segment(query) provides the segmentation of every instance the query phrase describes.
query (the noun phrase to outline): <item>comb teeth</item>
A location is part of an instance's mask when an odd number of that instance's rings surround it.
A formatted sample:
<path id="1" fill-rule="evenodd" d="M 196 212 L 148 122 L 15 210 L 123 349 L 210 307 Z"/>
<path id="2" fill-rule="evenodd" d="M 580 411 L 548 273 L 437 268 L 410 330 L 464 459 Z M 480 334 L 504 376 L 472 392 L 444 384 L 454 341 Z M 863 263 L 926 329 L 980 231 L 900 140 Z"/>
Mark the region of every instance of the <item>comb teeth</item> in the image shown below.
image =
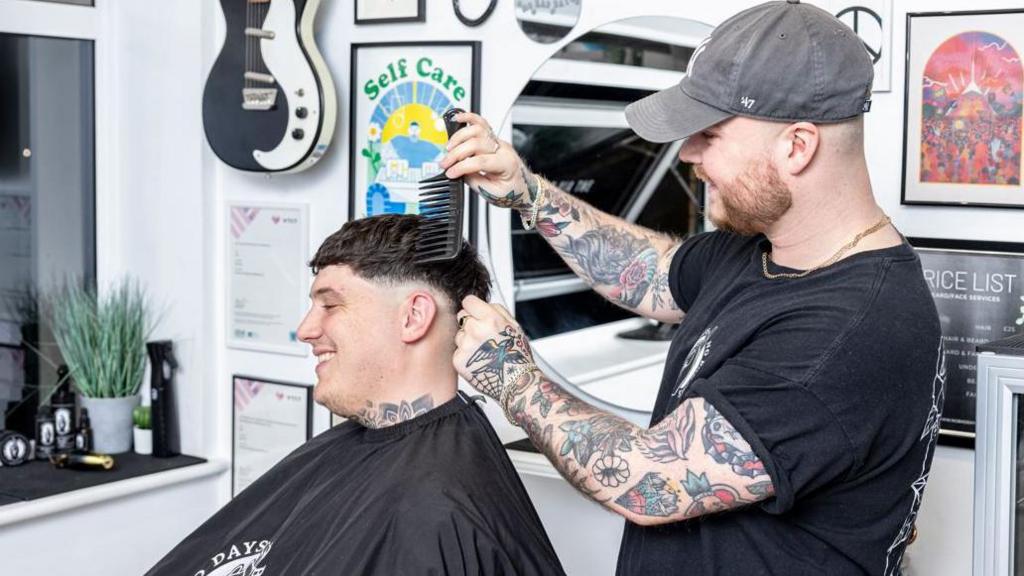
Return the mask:
<path id="1" fill-rule="evenodd" d="M 450 260 L 458 255 L 462 242 L 464 195 L 464 187 L 462 179 L 450 180 L 443 171 L 437 174 L 419 181 L 419 207 L 421 219 L 419 226 L 415 249 L 417 260 L 422 263 Z M 463 111 L 459 109 L 452 109 L 445 112 L 443 116 L 449 137 L 465 125 L 457 123 L 453 120 L 454 115 Z"/>
<path id="2" fill-rule="evenodd" d="M 463 181 L 459 180 L 450 180 L 442 173 L 420 181 L 419 194 L 419 205 L 421 220 L 415 249 L 418 261 L 424 263 L 440 261 L 452 259 L 458 254 L 462 239 Z"/>

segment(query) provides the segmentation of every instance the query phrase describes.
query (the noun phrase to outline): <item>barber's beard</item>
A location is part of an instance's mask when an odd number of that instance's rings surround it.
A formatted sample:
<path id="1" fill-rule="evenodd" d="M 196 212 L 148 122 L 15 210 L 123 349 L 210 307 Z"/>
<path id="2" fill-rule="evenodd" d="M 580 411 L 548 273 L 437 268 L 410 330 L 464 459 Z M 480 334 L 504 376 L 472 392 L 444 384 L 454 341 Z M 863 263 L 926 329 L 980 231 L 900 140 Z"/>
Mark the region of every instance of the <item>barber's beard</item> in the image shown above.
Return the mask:
<path id="1" fill-rule="evenodd" d="M 765 232 L 769 226 L 779 220 L 792 206 L 792 194 L 782 181 L 777 169 L 769 160 L 763 159 L 754 163 L 729 183 L 714 182 L 721 211 L 718 215 L 709 210 L 709 216 L 712 222 L 718 229 L 746 236 L 750 236 Z M 709 181 L 708 175 L 701 166 L 694 166 L 695 173 L 701 180 Z"/>

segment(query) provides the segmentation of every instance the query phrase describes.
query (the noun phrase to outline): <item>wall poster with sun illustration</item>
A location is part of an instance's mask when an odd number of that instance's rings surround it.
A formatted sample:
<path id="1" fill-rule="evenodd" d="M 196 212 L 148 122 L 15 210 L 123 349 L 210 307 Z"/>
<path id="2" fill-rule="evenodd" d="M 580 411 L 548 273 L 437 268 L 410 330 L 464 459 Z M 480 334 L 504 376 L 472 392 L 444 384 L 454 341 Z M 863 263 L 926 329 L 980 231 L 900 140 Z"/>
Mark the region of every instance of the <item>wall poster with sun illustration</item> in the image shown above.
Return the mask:
<path id="1" fill-rule="evenodd" d="M 1024 10 L 929 13 L 908 13 L 907 18 L 907 68 L 905 90 L 902 203 L 907 204 L 925 204 L 1024 207 L 1024 187 L 1022 183 L 1022 90 L 1024 83 Z"/>
<path id="2" fill-rule="evenodd" d="M 456 107 L 472 111 L 479 111 L 478 89 L 480 42 L 434 42 L 430 43 L 391 43 L 353 44 L 351 71 L 350 219 L 389 213 L 419 214 L 418 181 L 442 172 L 439 163 L 445 152 L 447 136 L 442 115 L 449 108 Z"/>

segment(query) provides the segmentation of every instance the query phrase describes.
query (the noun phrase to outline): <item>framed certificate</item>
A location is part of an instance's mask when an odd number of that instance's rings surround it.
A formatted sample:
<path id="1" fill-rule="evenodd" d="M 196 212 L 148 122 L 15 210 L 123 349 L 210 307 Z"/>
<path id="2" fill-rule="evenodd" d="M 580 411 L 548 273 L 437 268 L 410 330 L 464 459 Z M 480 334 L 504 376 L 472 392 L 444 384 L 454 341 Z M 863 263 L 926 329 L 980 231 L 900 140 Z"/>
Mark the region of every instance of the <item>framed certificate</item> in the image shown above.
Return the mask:
<path id="1" fill-rule="evenodd" d="M 312 386 L 274 381 L 244 376 L 236 375 L 232 377 L 233 395 L 232 496 L 239 493 L 291 452 L 311 438 L 312 434 Z"/>
<path id="2" fill-rule="evenodd" d="M 940 443 L 973 447 L 975 433 L 977 356 L 976 349 L 978 345 L 1024 332 L 1024 244 L 909 238 L 921 260 L 924 276 L 934 299 L 942 327 L 946 366 L 945 401 L 939 436 Z"/>
<path id="3" fill-rule="evenodd" d="M 311 273 L 308 267 L 308 207 L 304 205 L 281 205 L 230 203 L 227 210 L 228 253 L 227 258 L 227 346 L 307 357 L 310 347 L 298 340 L 297 329 L 306 310 Z"/>

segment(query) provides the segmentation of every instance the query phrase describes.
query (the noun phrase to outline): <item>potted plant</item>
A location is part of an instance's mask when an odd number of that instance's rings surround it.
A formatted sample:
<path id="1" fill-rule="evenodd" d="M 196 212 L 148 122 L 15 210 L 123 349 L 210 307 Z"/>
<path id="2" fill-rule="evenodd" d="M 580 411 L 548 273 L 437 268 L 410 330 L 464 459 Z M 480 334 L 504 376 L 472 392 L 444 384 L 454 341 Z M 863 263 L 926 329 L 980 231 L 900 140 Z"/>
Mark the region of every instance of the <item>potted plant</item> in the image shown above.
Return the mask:
<path id="1" fill-rule="evenodd" d="M 47 311 L 50 315 L 56 341 L 81 398 L 81 403 L 90 413 L 93 431 L 94 450 L 99 453 L 115 454 L 130 451 L 132 439 L 132 411 L 140 402 L 139 392 L 146 363 L 145 342 L 151 330 L 147 295 L 137 281 L 123 278 L 102 295 L 78 282 L 68 282 L 53 296 L 48 299 Z"/>
<path id="2" fill-rule="evenodd" d="M 137 454 L 144 455 L 148 455 L 152 454 L 151 410 L 149 405 L 142 405 L 135 407 L 132 414 L 134 426 L 133 430 L 134 446 L 134 450 Z"/>

